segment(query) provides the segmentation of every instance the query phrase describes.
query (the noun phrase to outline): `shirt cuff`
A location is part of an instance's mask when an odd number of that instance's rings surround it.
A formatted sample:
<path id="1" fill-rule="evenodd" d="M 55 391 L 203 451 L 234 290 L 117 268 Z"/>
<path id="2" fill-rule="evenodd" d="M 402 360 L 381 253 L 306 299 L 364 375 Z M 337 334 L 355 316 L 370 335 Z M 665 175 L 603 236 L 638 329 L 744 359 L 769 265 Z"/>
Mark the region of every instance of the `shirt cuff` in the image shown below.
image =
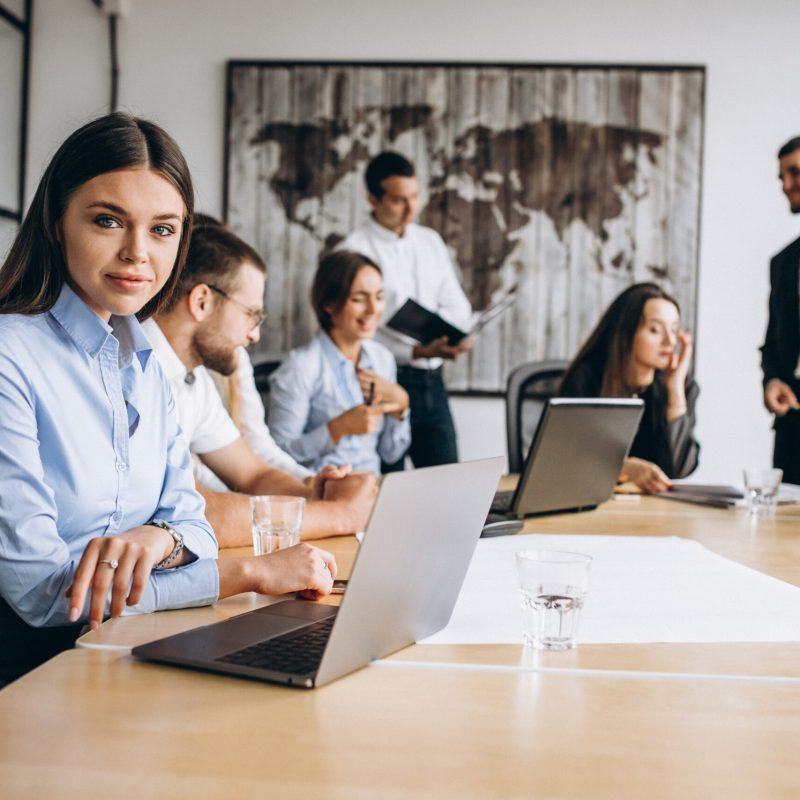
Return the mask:
<path id="1" fill-rule="evenodd" d="M 199 559 L 215 559 L 218 555 L 219 549 L 217 539 L 210 525 L 207 528 L 196 525 L 176 523 L 171 523 L 184 536 L 184 547 L 192 553 Z"/>
<path id="2" fill-rule="evenodd" d="M 219 597 L 219 573 L 216 561 L 205 557 L 190 564 L 167 570 L 151 572 L 147 587 L 140 603 L 133 607 L 126 607 L 123 612 L 123 616 L 159 611 L 205 606 L 215 603 Z"/>

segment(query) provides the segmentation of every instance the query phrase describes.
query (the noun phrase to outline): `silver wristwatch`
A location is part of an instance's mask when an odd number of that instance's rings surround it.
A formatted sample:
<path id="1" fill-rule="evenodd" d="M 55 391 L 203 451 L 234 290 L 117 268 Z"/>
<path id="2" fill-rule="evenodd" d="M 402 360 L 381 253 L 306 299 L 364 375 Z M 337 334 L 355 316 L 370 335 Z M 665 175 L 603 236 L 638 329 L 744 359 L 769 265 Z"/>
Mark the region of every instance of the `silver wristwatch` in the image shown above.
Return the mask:
<path id="1" fill-rule="evenodd" d="M 182 534 L 171 525 L 163 520 L 159 519 L 153 519 L 146 524 L 158 527 L 168 532 L 172 537 L 174 541 L 174 547 L 168 556 L 154 567 L 155 570 L 161 570 L 169 568 L 178 558 L 184 547 L 184 539 Z"/>

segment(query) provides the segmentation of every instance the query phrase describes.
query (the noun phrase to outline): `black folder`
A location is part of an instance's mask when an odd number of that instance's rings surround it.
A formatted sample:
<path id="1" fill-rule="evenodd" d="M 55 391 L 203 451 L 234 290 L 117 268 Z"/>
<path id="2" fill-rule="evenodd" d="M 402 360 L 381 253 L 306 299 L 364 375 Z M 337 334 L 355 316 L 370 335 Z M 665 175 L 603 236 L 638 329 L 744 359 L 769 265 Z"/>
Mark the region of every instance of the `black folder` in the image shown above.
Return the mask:
<path id="1" fill-rule="evenodd" d="M 468 336 L 478 333 L 483 327 L 512 305 L 516 298 L 517 288 L 516 283 L 497 301 L 478 315 L 468 331 L 464 331 L 448 322 L 439 315 L 410 298 L 386 323 L 388 327 L 421 343 L 426 344 L 444 336 L 448 336 L 448 344 L 454 346 Z"/>
<path id="2" fill-rule="evenodd" d="M 462 341 L 468 334 L 445 320 L 440 316 L 421 305 L 412 299 L 408 299 L 405 304 L 386 322 L 388 327 L 412 338 L 421 343 L 426 344 L 443 336 L 448 336 L 448 343 L 452 346 Z"/>

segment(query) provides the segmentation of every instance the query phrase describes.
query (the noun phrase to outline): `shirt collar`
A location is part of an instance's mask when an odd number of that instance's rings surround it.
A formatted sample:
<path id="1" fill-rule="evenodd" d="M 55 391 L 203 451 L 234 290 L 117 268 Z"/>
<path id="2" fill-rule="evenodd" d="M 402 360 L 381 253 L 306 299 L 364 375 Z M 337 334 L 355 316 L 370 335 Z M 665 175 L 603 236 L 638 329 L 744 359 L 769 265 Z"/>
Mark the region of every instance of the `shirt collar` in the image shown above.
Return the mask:
<path id="1" fill-rule="evenodd" d="M 324 331 L 320 331 L 318 335 L 322 351 L 326 358 L 335 366 L 340 366 L 344 365 L 353 368 L 352 362 L 348 360 L 328 334 Z M 373 367 L 368 350 L 369 346 L 369 340 L 362 340 L 357 367 L 362 368 L 373 369 Z"/>
<path id="2" fill-rule="evenodd" d="M 135 354 L 143 371 L 152 353 L 152 345 L 144 333 L 141 324 L 135 316 L 120 316 L 112 315 L 110 322 L 115 336 L 120 343 L 120 366 L 126 366 L 131 360 Z"/>
<path id="3" fill-rule="evenodd" d="M 413 229 L 415 223 L 409 223 L 406 227 L 403 235 L 399 235 L 390 230 L 379 223 L 375 220 L 374 216 L 370 215 L 367 220 L 367 224 L 370 230 L 371 234 L 378 237 L 382 240 L 389 243 L 396 243 L 406 241 Z"/>
<path id="4" fill-rule="evenodd" d="M 154 319 L 148 319 L 141 327 L 158 359 L 162 369 L 170 381 L 183 381 L 187 374 L 187 369 Z"/>
<path id="5" fill-rule="evenodd" d="M 335 366 L 345 363 L 350 363 L 331 338 L 328 333 L 324 331 L 320 331 L 318 335 L 322 352 L 326 359 Z"/>
<path id="6" fill-rule="evenodd" d="M 127 365 L 132 360 L 134 353 L 138 356 L 143 370 L 147 362 L 151 349 L 150 344 L 142 333 L 140 325 L 134 316 L 112 316 L 109 324 L 105 322 L 65 283 L 57 300 L 49 312 L 68 335 L 93 358 L 97 357 L 111 335 L 119 342 L 119 362 L 121 366 Z"/>
<path id="7" fill-rule="evenodd" d="M 49 312 L 73 340 L 93 358 L 96 358 L 112 331 L 112 327 L 91 310 L 81 298 L 65 283 L 57 300 Z"/>

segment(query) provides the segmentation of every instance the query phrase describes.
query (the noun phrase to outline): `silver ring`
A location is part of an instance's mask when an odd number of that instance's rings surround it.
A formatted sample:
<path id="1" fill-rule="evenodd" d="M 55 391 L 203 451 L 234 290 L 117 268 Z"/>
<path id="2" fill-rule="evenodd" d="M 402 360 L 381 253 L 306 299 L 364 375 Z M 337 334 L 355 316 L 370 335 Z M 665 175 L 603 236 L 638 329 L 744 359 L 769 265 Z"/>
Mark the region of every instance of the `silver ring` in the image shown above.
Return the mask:
<path id="1" fill-rule="evenodd" d="M 107 564 L 113 571 L 120 565 L 117 559 L 113 559 L 111 560 L 99 560 L 97 565 L 103 564 Z"/>

